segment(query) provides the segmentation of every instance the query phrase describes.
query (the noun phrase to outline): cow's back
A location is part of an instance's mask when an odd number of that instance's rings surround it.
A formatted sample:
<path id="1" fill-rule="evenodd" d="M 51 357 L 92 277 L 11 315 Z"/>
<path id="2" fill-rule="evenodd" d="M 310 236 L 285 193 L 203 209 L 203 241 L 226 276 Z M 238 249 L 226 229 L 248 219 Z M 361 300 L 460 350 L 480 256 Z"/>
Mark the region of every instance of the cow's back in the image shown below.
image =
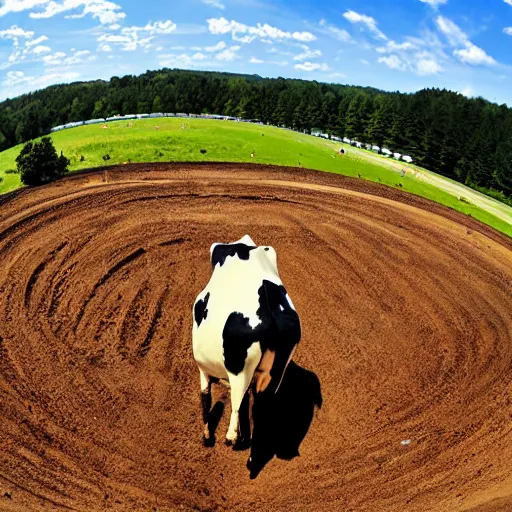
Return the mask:
<path id="1" fill-rule="evenodd" d="M 282 284 L 278 275 L 273 274 L 254 257 L 246 260 L 235 257 L 228 258 L 222 265 L 216 265 L 208 284 L 196 299 L 194 310 L 193 345 L 195 360 L 202 366 L 208 369 L 211 375 L 221 378 L 226 377 L 224 339 L 225 330 L 229 332 L 227 343 L 231 343 L 231 350 L 237 352 L 237 346 L 233 347 L 233 343 L 239 345 L 248 344 L 248 356 L 261 358 L 261 349 L 254 336 L 248 340 L 247 333 L 262 325 L 261 310 L 261 288 L 265 279 L 270 279 L 277 284 Z M 235 374 L 241 362 L 239 357 L 231 370 Z"/>

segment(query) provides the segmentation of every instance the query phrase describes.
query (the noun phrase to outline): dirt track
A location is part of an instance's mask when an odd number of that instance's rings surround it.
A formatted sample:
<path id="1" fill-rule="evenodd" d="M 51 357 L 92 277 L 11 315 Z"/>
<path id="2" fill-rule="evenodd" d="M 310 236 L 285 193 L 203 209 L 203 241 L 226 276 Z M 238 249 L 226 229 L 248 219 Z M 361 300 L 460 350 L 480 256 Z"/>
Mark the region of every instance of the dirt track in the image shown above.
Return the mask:
<path id="1" fill-rule="evenodd" d="M 14 193 L 0 204 L 0 511 L 73 509 L 83 511 L 116 510 L 351 511 L 512 511 L 512 245 L 507 238 L 471 219 L 421 199 L 377 185 L 321 173 L 241 165 L 158 165 L 135 166 L 73 175 L 55 185 Z M 301 447 L 301 456 L 290 462 L 273 459 L 253 482 L 245 467 L 247 452 L 233 452 L 220 442 L 212 449 L 202 448 L 198 374 L 191 355 L 191 309 L 194 298 L 209 277 L 209 244 L 232 241 L 246 234 L 277 249 L 281 276 L 301 317 L 304 335 L 295 360 L 319 376 L 324 400 Z M 219 427 L 219 437 L 228 429 L 226 413 Z M 221 387 L 214 398 L 228 398 Z"/>

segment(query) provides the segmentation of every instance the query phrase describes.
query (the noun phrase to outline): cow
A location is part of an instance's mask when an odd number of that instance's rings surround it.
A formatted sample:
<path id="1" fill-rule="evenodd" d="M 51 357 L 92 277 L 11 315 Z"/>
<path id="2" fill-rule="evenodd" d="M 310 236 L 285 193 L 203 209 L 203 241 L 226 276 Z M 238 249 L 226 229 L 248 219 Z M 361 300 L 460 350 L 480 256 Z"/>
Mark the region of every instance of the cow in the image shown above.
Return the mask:
<path id="1" fill-rule="evenodd" d="M 211 383 L 223 379 L 229 382 L 231 402 L 231 415 L 225 443 L 235 449 L 244 449 L 250 447 L 249 389 L 254 382 L 255 404 L 259 396 L 273 396 L 278 390 L 301 336 L 301 329 L 299 317 L 278 273 L 276 252 L 271 246 L 257 246 L 248 234 L 238 241 L 226 244 L 214 243 L 210 249 L 212 274 L 208 284 L 196 299 L 193 308 L 192 346 L 194 358 L 199 368 L 204 429 L 203 442 L 205 446 L 213 446 L 215 440 L 209 420 L 211 408 Z"/>

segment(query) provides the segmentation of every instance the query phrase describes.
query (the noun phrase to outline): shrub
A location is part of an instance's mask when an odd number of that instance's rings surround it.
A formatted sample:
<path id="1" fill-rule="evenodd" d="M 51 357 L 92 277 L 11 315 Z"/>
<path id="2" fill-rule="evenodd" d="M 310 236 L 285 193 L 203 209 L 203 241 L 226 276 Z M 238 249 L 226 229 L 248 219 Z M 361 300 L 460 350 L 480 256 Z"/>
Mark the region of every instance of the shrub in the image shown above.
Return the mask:
<path id="1" fill-rule="evenodd" d="M 67 172 L 70 161 L 62 154 L 58 155 L 50 137 L 43 137 L 40 142 L 27 142 L 16 159 L 17 166 L 17 170 L 20 174 L 22 183 L 26 185 L 39 185 L 51 182 L 61 177 Z"/>
<path id="2" fill-rule="evenodd" d="M 5 171 L 5 174 L 17 174 L 18 172 L 18 170 L 16 169 L 9 169 Z"/>
<path id="3" fill-rule="evenodd" d="M 202 154 L 206 154 L 207 152 L 207 150 L 205 149 L 201 149 L 200 152 Z"/>
<path id="4" fill-rule="evenodd" d="M 84 155 L 80 155 L 80 162 L 86 161 L 85 160 L 85 159 Z"/>
<path id="5" fill-rule="evenodd" d="M 105 161 L 107 161 L 111 159 L 110 155 L 108 154 L 104 154 L 106 155 L 103 155 L 102 159 Z"/>

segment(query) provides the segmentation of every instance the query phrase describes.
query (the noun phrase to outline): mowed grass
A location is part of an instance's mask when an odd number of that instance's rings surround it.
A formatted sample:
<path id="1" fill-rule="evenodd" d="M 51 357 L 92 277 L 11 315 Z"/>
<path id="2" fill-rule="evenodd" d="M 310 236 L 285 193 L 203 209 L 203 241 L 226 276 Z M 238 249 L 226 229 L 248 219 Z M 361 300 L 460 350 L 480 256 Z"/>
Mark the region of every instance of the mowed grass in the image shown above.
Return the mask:
<path id="1" fill-rule="evenodd" d="M 225 162 L 244 162 L 310 168 L 370 180 L 401 189 L 435 201 L 474 217 L 512 237 L 512 225 L 471 204 L 463 203 L 456 198 L 432 185 L 420 181 L 409 175 L 401 176 L 399 171 L 407 166 L 395 162 L 392 166 L 390 160 L 368 159 L 360 152 L 348 147 L 348 154 L 342 157 L 335 150 L 339 148 L 339 144 L 295 132 L 268 126 L 222 121 L 194 119 L 163 118 L 132 121 L 132 128 L 127 121 L 110 122 L 105 130 L 101 125 L 84 126 L 56 133 L 51 136 L 57 150 L 63 152 L 71 161 L 70 170 L 126 163 L 196 161 Z M 7 192 L 20 186 L 19 175 L 4 172 L 16 167 L 15 160 L 21 149 L 21 145 L 0 153 L 0 176 L 4 178 L 0 185 L 0 192 Z M 108 154 L 111 158 L 105 162 L 102 157 Z"/>

